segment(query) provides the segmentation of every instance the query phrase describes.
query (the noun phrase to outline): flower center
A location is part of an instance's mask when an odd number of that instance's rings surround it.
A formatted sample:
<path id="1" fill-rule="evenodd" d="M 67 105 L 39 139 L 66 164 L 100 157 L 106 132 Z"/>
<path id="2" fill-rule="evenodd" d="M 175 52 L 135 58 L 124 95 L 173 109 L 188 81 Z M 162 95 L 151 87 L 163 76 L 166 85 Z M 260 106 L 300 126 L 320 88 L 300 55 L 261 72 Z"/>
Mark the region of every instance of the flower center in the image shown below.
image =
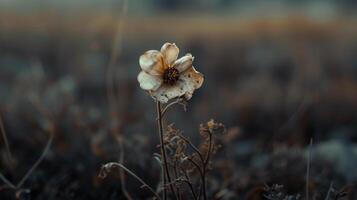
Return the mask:
<path id="1" fill-rule="evenodd" d="M 170 67 L 166 69 L 163 74 L 163 82 L 170 85 L 174 85 L 177 81 L 179 78 L 179 72 L 176 68 L 172 67 Z"/>

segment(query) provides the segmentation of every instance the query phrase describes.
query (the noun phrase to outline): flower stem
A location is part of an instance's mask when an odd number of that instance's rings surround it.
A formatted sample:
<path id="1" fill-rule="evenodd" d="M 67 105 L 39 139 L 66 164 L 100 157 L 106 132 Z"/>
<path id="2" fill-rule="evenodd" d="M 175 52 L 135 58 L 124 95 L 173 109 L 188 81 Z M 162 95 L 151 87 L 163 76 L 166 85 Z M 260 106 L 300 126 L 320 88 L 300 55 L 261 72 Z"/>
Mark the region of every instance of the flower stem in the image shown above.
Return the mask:
<path id="1" fill-rule="evenodd" d="M 168 181 L 170 188 L 170 189 L 173 195 L 176 196 L 174 188 L 173 188 L 170 175 L 167 161 L 167 157 L 165 148 L 163 130 L 163 118 L 161 104 L 158 100 L 157 102 L 157 114 L 159 133 L 160 139 L 160 143 L 162 159 L 162 167 L 166 174 L 166 176 L 164 176 L 164 199 L 166 199 L 166 185 Z M 167 182 L 166 180 L 167 177 Z"/>
<path id="2" fill-rule="evenodd" d="M 213 134 L 209 133 L 209 147 L 205 162 L 204 161 L 203 172 L 203 176 L 202 185 L 204 200 L 207 200 L 206 185 L 206 180 L 207 168 L 209 164 L 210 156 L 212 149 L 212 135 Z"/>

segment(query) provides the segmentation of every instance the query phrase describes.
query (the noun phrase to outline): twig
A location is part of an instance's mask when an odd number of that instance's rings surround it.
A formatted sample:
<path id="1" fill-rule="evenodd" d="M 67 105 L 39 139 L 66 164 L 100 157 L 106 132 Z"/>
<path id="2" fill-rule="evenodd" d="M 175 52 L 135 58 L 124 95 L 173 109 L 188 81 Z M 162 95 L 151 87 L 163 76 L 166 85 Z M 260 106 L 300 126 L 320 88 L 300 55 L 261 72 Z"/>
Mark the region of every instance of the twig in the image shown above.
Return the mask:
<path id="1" fill-rule="evenodd" d="M 310 142 L 310 143 L 308 151 L 307 163 L 306 178 L 306 200 L 309 200 L 309 181 L 310 173 L 311 157 L 311 149 L 313 144 L 313 140 L 311 137 Z"/>
<path id="2" fill-rule="evenodd" d="M 199 150 L 192 142 L 182 135 L 177 135 L 188 144 L 199 156 L 202 163 L 203 166 L 205 161 L 202 154 Z"/>
<path id="3" fill-rule="evenodd" d="M 114 166 L 118 167 L 123 170 L 129 174 L 137 180 L 142 184 L 142 187 L 144 187 L 148 188 L 153 195 L 158 199 L 161 200 L 160 196 L 156 193 L 154 189 L 151 187 L 144 181 L 133 172 L 127 168 L 123 165 L 119 163 L 114 162 L 110 162 L 110 163 L 105 164 L 102 168 L 99 175 L 101 178 L 105 178 L 106 177 L 108 172 L 110 172 L 113 167 Z"/>
<path id="4" fill-rule="evenodd" d="M 188 185 L 190 189 L 194 199 L 197 200 L 197 196 L 194 189 L 193 185 L 188 174 L 186 170 L 181 169 L 181 170 L 185 176 L 185 177 L 187 180 L 185 181 Z"/>
<path id="5" fill-rule="evenodd" d="M 188 160 L 194 164 L 198 170 L 199 170 L 202 182 L 199 190 L 199 198 L 203 194 L 205 200 L 207 199 L 206 188 L 206 180 L 207 166 L 209 162 L 210 156 L 212 149 L 212 134 L 209 132 L 208 131 L 209 137 L 209 147 L 206 158 L 204 159 L 202 154 L 194 144 L 189 140 L 183 136 L 181 135 L 177 135 L 186 142 L 199 156 L 202 163 L 202 170 L 200 167 L 196 162 L 189 158 Z M 202 193 L 201 191 L 202 189 Z"/>
<path id="6" fill-rule="evenodd" d="M 181 181 L 185 182 L 188 186 L 190 190 L 194 200 L 197 200 L 197 197 L 192 184 L 189 180 L 183 179 Z"/>
<path id="7" fill-rule="evenodd" d="M 202 177 L 203 174 L 203 170 L 202 172 L 201 168 L 198 163 L 191 159 L 192 158 L 187 158 L 188 162 L 189 160 L 194 166 L 195 164 L 195 166 L 199 172 Z"/>
<path id="8" fill-rule="evenodd" d="M 200 167 L 195 161 L 190 158 L 187 159 L 190 161 L 194 166 L 195 164 L 195 166 L 199 172 L 199 173 L 201 177 L 201 180 L 203 183 L 204 179 L 204 174 Z M 201 196 L 200 194 L 199 196 Z M 201 195 L 201 192 L 200 193 Z"/>

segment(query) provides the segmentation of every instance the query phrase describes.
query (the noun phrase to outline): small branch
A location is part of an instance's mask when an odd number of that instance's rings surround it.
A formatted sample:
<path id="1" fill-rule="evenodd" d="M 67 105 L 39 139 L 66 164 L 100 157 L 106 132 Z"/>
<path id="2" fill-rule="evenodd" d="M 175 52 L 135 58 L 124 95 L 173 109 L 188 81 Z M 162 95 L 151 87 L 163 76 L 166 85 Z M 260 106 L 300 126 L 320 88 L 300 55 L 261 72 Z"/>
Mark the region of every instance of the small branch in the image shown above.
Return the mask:
<path id="1" fill-rule="evenodd" d="M 189 180 L 185 179 L 181 179 L 183 180 L 179 180 L 185 182 L 188 186 L 190 190 L 194 200 L 197 200 L 197 197 L 192 184 Z"/>
<path id="2" fill-rule="evenodd" d="M 111 163 L 108 163 L 103 166 L 102 167 L 99 176 L 100 178 L 104 178 L 108 175 L 107 174 L 111 172 L 111 170 L 114 166 L 119 168 L 122 169 L 133 177 L 137 180 L 142 184 L 142 187 L 144 187 L 148 188 L 153 195 L 158 199 L 161 200 L 160 196 L 156 193 L 154 189 L 151 187 L 144 181 L 133 172 L 127 168 L 123 165 L 119 163 L 113 162 L 109 162 Z"/>
<path id="3" fill-rule="evenodd" d="M 195 161 L 190 158 L 187 159 L 190 161 L 194 166 L 195 164 L 195 166 L 199 172 L 202 180 L 203 180 L 203 174 L 204 176 L 203 172 L 200 167 Z"/>
<path id="4" fill-rule="evenodd" d="M 181 135 L 177 135 L 188 144 L 199 156 L 203 166 L 205 161 L 202 154 L 196 146 L 189 140 L 185 137 Z"/>
<path id="5" fill-rule="evenodd" d="M 201 169 L 199 165 L 193 160 L 190 158 L 187 159 L 190 161 L 194 166 L 195 164 L 195 166 L 199 172 L 201 179 L 201 184 L 202 186 L 202 184 L 205 180 L 204 173 Z M 201 186 L 199 188 L 199 196 L 198 196 L 200 200 L 201 194 Z"/>
<path id="6" fill-rule="evenodd" d="M 189 176 L 186 170 L 181 169 L 181 170 L 185 176 L 186 180 L 185 182 L 187 183 L 191 191 L 192 195 L 193 196 L 195 200 L 197 200 L 197 196 L 194 189 L 193 184 L 191 181 Z"/>

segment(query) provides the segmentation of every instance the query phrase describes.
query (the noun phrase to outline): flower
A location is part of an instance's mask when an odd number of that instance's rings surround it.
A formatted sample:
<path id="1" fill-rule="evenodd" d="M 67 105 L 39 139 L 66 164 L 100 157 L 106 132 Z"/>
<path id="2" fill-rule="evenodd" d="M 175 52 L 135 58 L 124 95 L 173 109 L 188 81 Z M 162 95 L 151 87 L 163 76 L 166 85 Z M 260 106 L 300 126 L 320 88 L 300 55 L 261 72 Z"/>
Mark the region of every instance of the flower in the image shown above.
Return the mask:
<path id="1" fill-rule="evenodd" d="M 142 70 L 139 74 L 137 78 L 141 88 L 149 92 L 152 97 L 162 103 L 166 103 L 173 98 L 184 96 L 188 100 L 192 97 L 194 90 L 195 90 L 201 87 L 204 79 L 203 75 L 194 68 L 192 64 L 194 58 L 190 53 L 178 59 L 179 49 L 174 43 L 165 43 L 162 47 L 160 51 L 154 50 L 149 50 L 140 56 L 139 63 Z"/>

